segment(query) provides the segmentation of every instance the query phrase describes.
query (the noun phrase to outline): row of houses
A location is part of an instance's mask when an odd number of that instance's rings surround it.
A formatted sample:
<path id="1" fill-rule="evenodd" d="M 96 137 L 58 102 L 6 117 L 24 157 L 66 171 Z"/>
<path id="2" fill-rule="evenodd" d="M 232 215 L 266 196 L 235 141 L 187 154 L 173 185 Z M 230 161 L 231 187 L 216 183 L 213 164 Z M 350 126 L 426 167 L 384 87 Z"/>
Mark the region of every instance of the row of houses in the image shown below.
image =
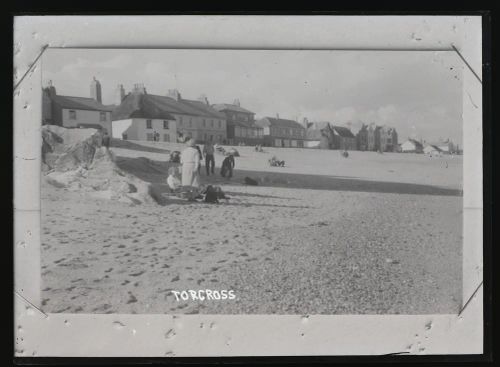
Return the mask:
<path id="1" fill-rule="evenodd" d="M 363 124 L 356 136 L 349 128 L 328 122 L 310 122 L 304 118 L 302 122 L 281 118 L 278 114 L 274 117 L 255 118 L 255 113 L 241 106 L 238 98 L 231 103 L 210 104 L 206 95 L 201 95 L 197 100 L 185 99 L 177 89 L 170 89 L 163 95 L 149 94 L 143 84 L 135 84 L 128 94 L 121 84 L 116 88 L 114 104 L 106 105 L 102 104 L 102 88 L 100 82 L 94 77 L 90 85 L 90 97 L 79 97 L 58 95 L 55 86 L 50 83 L 43 91 L 43 123 L 75 128 L 89 127 L 106 129 L 114 138 L 129 140 L 158 140 L 167 142 L 184 141 L 186 137 L 192 137 L 199 143 L 210 141 L 221 144 L 237 145 L 239 144 L 252 145 L 260 144 L 266 146 L 377 151 L 397 151 L 401 148 L 398 144 L 398 136 L 396 130 L 390 127 Z M 412 150 L 420 151 L 418 147 Z"/>

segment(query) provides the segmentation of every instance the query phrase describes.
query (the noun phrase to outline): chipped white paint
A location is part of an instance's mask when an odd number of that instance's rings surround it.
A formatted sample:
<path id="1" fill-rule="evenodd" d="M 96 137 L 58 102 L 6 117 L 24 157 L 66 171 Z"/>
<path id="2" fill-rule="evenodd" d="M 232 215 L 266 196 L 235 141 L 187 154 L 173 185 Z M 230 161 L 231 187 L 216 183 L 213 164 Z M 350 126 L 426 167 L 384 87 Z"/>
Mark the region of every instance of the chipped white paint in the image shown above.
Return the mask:
<path id="1" fill-rule="evenodd" d="M 124 16 L 105 16 L 39 17 L 21 16 L 14 20 L 14 85 L 26 75 L 20 87 L 14 92 L 15 236 L 15 249 L 15 289 L 23 297 L 15 297 L 15 353 L 19 356 L 161 356 L 288 355 L 384 354 L 406 352 L 413 354 L 473 354 L 482 352 L 482 309 L 483 291 L 481 287 L 461 315 L 388 315 L 287 316 L 255 315 L 239 316 L 207 315 L 110 315 L 54 314 L 45 315 L 26 303 L 25 299 L 38 308 L 40 304 L 40 272 L 32 269 L 40 269 L 40 174 L 41 68 L 40 61 L 26 74 L 31 65 L 47 43 L 52 47 L 129 46 L 158 47 L 201 47 L 376 48 L 448 49 L 454 44 L 481 78 L 481 21 L 479 17 L 437 16 L 373 17 L 316 17 L 158 16 L 150 17 Z M 463 104 L 464 130 L 464 301 L 470 296 L 482 279 L 482 195 L 480 179 L 482 174 L 481 145 L 482 96 L 480 82 L 464 68 L 463 76 L 464 94 Z"/>

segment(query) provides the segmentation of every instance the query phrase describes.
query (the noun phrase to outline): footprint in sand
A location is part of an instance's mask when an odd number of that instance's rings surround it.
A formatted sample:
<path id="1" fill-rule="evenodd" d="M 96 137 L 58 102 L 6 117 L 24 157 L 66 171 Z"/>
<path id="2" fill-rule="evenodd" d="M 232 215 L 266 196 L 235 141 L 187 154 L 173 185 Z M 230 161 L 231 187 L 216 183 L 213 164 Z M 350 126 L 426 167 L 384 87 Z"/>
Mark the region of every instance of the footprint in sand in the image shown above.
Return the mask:
<path id="1" fill-rule="evenodd" d="M 107 273 L 111 272 L 113 269 L 114 268 L 110 268 L 106 270 L 103 272 Z"/>
<path id="2" fill-rule="evenodd" d="M 136 272 L 138 273 L 132 273 L 128 275 L 135 277 L 136 277 L 141 275 L 145 273 L 145 271 L 141 270 L 143 271 Z"/>
<path id="3" fill-rule="evenodd" d="M 214 271 L 216 271 L 220 268 L 218 267 L 213 267 L 209 270 Z"/>
<path id="4" fill-rule="evenodd" d="M 180 279 L 180 278 L 178 275 L 174 277 L 171 281 L 172 282 L 179 281 Z"/>
<path id="5" fill-rule="evenodd" d="M 137 302 L 137 298 L 130 292 L 129 293 L 129 298 L 127 302 L 127 304 L 129 304 Z"/>
<path id="6" fill-rule="evenodd" d="M 120 284 L 122 285 L 126 285 L 130 283 L 130 281 L 129 280 L 125 280 Z"/>
<path id="7" fill-rule="evenodd" d="M 217 261 L 217 263 L 223 263 L 227 261 L 228 260 L 221 260 Z"/>
<path id="8" fill-rule="evenodd" d="M 203 278 L 202 278 L 198 280 L 197 283 L 199 285 L 206 280 Z"/>
<path id="9" fill-rule="evenodd" d="M 163 264 L 162 268 L 169 268 L 169 265 L 165 264 Z"/>
<path id="10" fill-rule="evenodd" d="M 54 264 L 58 264 L 63 261 L 65 260 L 65 258 L 61 258 L 61 259 L 54 261 Z"/>
<path id="11" fill-rule="evenodd" d="M 245 257 L 250 256 L 245 252 L 243 253 L 241 253 L 240 256 Z"/>

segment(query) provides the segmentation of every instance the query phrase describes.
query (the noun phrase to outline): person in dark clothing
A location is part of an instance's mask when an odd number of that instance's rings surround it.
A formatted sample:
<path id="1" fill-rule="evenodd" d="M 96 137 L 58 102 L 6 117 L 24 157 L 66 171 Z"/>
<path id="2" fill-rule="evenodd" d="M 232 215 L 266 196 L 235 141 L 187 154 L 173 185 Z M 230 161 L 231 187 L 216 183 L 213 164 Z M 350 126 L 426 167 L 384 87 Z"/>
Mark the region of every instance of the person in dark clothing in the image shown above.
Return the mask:
<path id="1" fill-rule="evenodd" d="M 230 178 L 231 178 L 233 173 L 234 165 L 235 167 L 235 162 L 234 158 L 232 154 L 230 154 L 223 160 L 220 173 L 222 177 L 226 177 L 226 173 L 229 179 Z"/>
<path id="2" fill-rule="evenodd" d="M 207 177 L 210 173 L 214 174 L 214 170 L 215 162 L 214 153 L 215 151 L 213 143 L 211 138 L 210 141 L 205 143 L 203 150 L 203 152 L 205 156 L 206 169 Z"/>
<path id="3" fill-rule="evenodd" d="M 107 132 L 108 131 L 104 131 L 104 134 L 102 138 L 102 145 L 108 150 L 109 150 L 110 142 L 111 139 Z"/>
<path id="4" fill-rule="evenodd" d="M 201 173 L 201 162 L 203 159 L 203 155 L 201 150 L 199 146 L 197 144 L 195 147 L 198 151 L 200 159 L 200 164 L 198 168 L 198 173 Z"/>

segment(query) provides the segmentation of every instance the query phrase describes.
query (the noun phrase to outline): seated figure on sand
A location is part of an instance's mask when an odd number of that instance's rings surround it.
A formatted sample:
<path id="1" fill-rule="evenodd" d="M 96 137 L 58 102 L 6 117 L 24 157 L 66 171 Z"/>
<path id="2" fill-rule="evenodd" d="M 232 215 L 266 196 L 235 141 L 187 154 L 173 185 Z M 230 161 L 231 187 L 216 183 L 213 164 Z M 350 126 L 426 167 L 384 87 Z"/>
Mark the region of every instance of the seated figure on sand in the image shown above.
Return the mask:
<path id="1" fill-rule="evenodd" d="M 231 152 L 223 161 L 221 167 L 220 173 L 222 177 L 226 177 L 231 178 L 233 174 L 233 171 L 235 164 L 234 156 Z"/>
<path id="2" fill-rule="evenodd" d="M 167 184 L 172 192 L 179 192 L 181 188 L 181 181 L 179 177 L 179 171 L 178 167 L 170 167 L 168 171 L 169 176 L 168 176 L 167 180 Z"/>
<path id="3" fill-rule="evenodd" d="M 285 166 L 285 162 L 284 160 L 280 160 L 275 156 L 274 156 L 270 159 L 269 160 L 269 164 L 272 166 L 284 167 Z"/>

